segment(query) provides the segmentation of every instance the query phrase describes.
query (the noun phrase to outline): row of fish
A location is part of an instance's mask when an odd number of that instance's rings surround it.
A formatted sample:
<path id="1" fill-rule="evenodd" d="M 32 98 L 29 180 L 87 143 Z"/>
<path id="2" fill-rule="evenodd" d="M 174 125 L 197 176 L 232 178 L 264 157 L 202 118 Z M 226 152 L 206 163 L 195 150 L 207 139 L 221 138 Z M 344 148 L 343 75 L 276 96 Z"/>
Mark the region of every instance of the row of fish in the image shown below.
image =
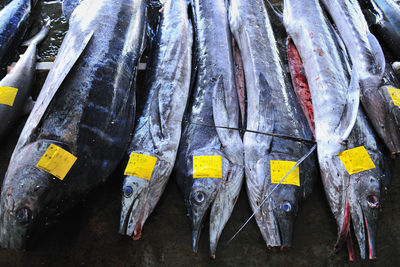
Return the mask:
<path id="1" fill-rule="evenodd" d="M 315 0 L 283 0 L 283 15 L 273 7 L 269 11 L 263 0 L 168 0 L 164 4 L 156 42 L 150 51 L 145 88 L 137 88 L 136 80 L 137 66 L 146 44 L 146 0 L 113 1 L 109 0 L 70 0 L 63 3 L 70 26 L 56 59 L 16 145 L 3 183 L 0 206 L 0 243 L 1 247 L 20 248 L 47 223 L 51 223 L 97 185 L 105 181 L 124 158 L 125 174 L 123 183 L 120 233 L 139 239 L 145 222 L 155 207 L 173 170 L 183 194 L 192 230 L 192 250 L 196 252 L 202 224 L 210 210 L 210 256 L 215 258 L 218 241 L 235 205 L 245 177 L 249 201 L 261 233 L 268 247 L 282 249 L 291 248 L 294 222 L 302 201 L 309 196 L 318 173 L 314 150 L 317 143 L 319 168 L 328 201 L 338 226 L 337 251 L 346 243 L 350 259 L 354 258 L 350 224 L 358 241 L 361 258 L 374 259 L 378 211 L 390 178 L 384 148 L 394 157 L 400 154 L 399 108 L 393 99 L 398 83 L 378 41 L 370 31 L 358 2 L 354 0 L 321 1 Z M 0 114 L 11 125 L 22 111 L 33 76 L 37 44 L 46 36 L 50 27 L 47 23 L 34 38 L 27 42 L 28 49 L 12 71 L 0 82 L 0 86 L 9 90 L 18 89 L 14 104 L 1 105 Z M 388 26 L 377 23 L 388 38 L 388 47 L 396 43 L 397 19 L 384 5 L 398 6 L 394 1 L 361 1 L 382 11 Z M 135 89 L 144 90 L 144 107 L 135 117 Z M 272 25 L 270 15 L 280 18 L 282 24 Z M 282 52 L 287 33 L 290 37 L 287 42 L 287 55 Z M 387 148 L 381 147 L 378 135 Z M 8 129 L 2 129 L 3 136 Z"/>

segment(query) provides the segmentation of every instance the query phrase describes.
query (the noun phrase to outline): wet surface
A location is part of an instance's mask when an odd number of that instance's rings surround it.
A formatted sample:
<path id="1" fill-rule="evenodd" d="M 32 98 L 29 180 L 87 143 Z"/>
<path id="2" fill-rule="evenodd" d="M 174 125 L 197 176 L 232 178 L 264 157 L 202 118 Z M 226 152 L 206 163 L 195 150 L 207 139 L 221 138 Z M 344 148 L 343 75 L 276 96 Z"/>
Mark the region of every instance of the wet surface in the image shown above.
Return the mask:
<path id="1" fill-rule="evenodd" d="M 312 196 L 305 202 L 299 213 L 294 232 L 294 246 L 290 251 L 274 252 L 267 249 L 255 221 L 251 221 L 230 245 L 226 247 L 226 242 L 247 219 L 251 214 L 245 190 L 242 190 L 231 218 L 222 234 L 215 260 L 211 260 L 208 255 L 208 225 L 204 226 L 197 254 L 193 254 L 190 249 L 191 239 L 190 226 L 183 200 L 173 177 L 171 179 L 157 207 L 144 226 L 142 238 L 138 241 L 118 234 L 122 175 L 122 167 L 111 177 L 107 183 L 94 191 L 81 203 L 67 214 L 59 218 L 59 222 L 47 229 L 28 251 L 19 251 L 0 249 L 0 266 L 157 266 L 161 265 L 176 266 L 236 266 L 240 265 L 261 266 L 392 266 L 399 262 L 400 242 L 400 160 L 392 160 L 393 177 L 380 218 L 377 243 L 377 260 L 373 262 L 359 260 L 358 254 L 354 263 L 349 263 L 345 248 L 336 255 L 332 250 L 336 239 L 336 224 L 325 198 L 321 182 L 317 182 Z M 50 58 L 54 56 L 67 27 L 65 20 L 61 18 L 60 1 L 40 1 L 34 15 L 36 19 L 32 31 L 27 35 L 33 35 L 39 27 L 41 18 L 49 15 L 53 20 L 53 28 L 49 37 L 39 49 L 40 58 Z M 6 140 L 2 140 L 0 150 L 0 180 L 4 177 L 10 157 L 24 123 L 23 118 Z M 0 0 L 0 7 L 9 1 Z"/>

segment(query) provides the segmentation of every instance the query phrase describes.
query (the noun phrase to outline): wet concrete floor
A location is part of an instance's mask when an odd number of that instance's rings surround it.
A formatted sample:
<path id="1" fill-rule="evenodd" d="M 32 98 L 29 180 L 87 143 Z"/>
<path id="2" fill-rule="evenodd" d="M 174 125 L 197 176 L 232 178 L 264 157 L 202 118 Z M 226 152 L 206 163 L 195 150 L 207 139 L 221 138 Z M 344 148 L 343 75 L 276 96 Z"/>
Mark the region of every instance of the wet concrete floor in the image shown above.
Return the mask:
<path id="1" fill-rule="evenodd" d="M 172 175 L 168 185 L 157 207 L 144 226 L 142 238 L 138 241 L 118 234 L 122 175 L 122 167 L 115 173 L 104 186 L 94 190 L 82 203 L 62 217 L 58 223 L 48 228 L 28 251 L 19 251 L 0 249 L 0 266 L 158 266 L 162 265 L 173 266 L 383 266 L 397 266 L 400 262 L 400 160 L 392 160 L 393 180 L 387 194 L 380 218 L 377 243 L 377 260 L 372 262 L 359 260 L 358 254 L 354 263 L 348 261 L 347 251 L 343 250 L 336 254 L 332 251 L 336 238 L 336 224 L 326 200 L 321 182 L 317 181 L 313 193 L 300 210 L 295 226 L 293 247 L 290 251 L 276 252 L 268 251 L 254 220 L 244 229 L 230 245 L 226 247 L 226 242 L 247 219 L 251 214 L 245 190 L 242 191 L 233 213 L 221 237 L 215 261 L 208 257 L 208 224 L 204 226 L 197 255 L 191 252 L 190 227 L 182 197 Z M 41 46 L 40 55 L 43 58 L 54 56 L 56 48 L 66 29 L 65 22 L 61 17 L 59 1 L 41 1 L 39 14 L 50 14 L 55 21 L 57 31 L 52 33 L 49 40 Z M 23 118 L 8 139 L 1 142 L 0 153 L 0 180 L 4 177 L 10 157 L 26 118 Z M 0 0 L 0 7 L 9 1 Z"/>

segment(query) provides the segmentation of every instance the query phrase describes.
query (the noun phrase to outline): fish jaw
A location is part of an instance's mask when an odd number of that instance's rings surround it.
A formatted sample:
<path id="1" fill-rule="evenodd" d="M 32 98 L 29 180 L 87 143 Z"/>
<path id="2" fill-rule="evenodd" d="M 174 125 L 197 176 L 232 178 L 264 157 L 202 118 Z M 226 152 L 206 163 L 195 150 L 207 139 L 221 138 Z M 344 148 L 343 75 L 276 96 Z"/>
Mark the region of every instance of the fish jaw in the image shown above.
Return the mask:
<path id="1" fill-rule="evenodd" d="M 120 226 L 119 233 L 125 235 L 132 236 L 136 240 L 141 237 L 141 232 L 143 224 L 143 221 L 148 193 L 149 181 L 137 177 L 131 176 L 125 176 L 122 189 L 122 204 L 120 220 Z"/>
<path id="2" fill-rule="evenodd" d="M 201 227 L 204 217 L 210 206 L 213 202 L 215 198 L 217 193 L 218 185 L 220 179 L 214 178 L 196 178 L 193 183 L 187 204 L 188 205 L 189 217 L 191 221 L 192 235 L 192 251 L 197 253 L 198 245 L 198 241 L 200 237 Z"/>
<path id="3" fill-rule="evenodd" d="M 220 188 L 212 205 L 210 216 L 210 254 L 211 258 L 215 259 L 216 250 L 218 243 L 220 237 L 224 228 L 232 213 L 234 207 L 237 201 L 241 188 L 243 181 L 244 173 L 243 166 L 241 165 L 232 164 L 228 173 L 226 182 L 223 183 Z"/>
<path id="4" fill-rule="evenodd" d="M 61 181 L 44 171 L 39 169 L 35 166 L 51 143 L 47 140 L 41 140 L 31 144 L 23 148 L 15 155 L 14 159 L 10 164 L 3 183 L 0 206 L 0 246 L 4 248 L 22 249 L 27 246 L 27 241 L 39 225 L 44 222 L 47 213 L 51 212 L 52 206 L 57 205 L 59 199 L 63 196 L 61 188 Z"/>
<path id="5" fill-rule="evenodd" d="M 376 169 L 369 170 L 354 174 L 351 177 L 351 183 L 348 196 L 351 214 L 353 229 L 359 245 L 361 258 L 364 259 L 368 256 L 370 260 L 376 259 L 376 245 L 375 247 L 379 211 L 382 192 L 382 185 Z"/>

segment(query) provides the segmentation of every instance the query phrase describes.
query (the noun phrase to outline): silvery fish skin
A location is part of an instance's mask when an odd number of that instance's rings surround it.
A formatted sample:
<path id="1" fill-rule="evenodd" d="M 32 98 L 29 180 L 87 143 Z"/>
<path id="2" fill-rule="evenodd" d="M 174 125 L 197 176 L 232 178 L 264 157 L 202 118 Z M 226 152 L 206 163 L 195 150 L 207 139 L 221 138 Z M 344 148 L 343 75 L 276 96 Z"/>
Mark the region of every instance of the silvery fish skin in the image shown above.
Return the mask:
<path id="1" fill-rule="evenodd" d="M 56 60 L 48 76 L 40 94 L 21 134 L 11 159 L 2 188 L 0 207 L 0 246 L 7 248 L 21 248 L 25 246 L 28 238 L 35 235 L 47 222 L 52 223 L 61 214 L 73 206 L 93 188 L 104 182 L 121 161 L 129 143 L 129 136 L 133 129 L 135 105 L 135 90 L 134 85 L 135 69 L 142 50 L 141 45 L 144 37 L 146 6 L 144 0 L 117 1 L 111 0 L 85 0 L 73 13 L 70 22 L 70 28 L 61 46 Z M 35 166 L 52 143 L 65 149 L 78 158 L 62 181 Z"/>
<path id="2" fill-rule="evenodd" d="M 230 21 L 231 29 L 239 46 L 244 65 L 247 99 L 247 130 L 278 134 L 311 140 L 313 137 L 301 108 L 297 102 L 291 85 L 285 72 L 267 11 L 263 0 L 231 0 L 230 15 Z M 304 161 L 300 168 L 300 186 L 289 184 L 281 184 L 259 211 L 255 215 L 256 220 L 266 244 L 270 248 L 278 247 L 282 249 L 292 247 L 292 236 L 295 219 L 302 199 L 311 193 L 313 180 L 316 174 L 315 161 L 313 156 Z M 298 161 L 312 147 L 308 144 L 251 132 L 245 132 L 244 137 L 245 165 L 247 191 L 251 208 L 255 211 L 264 198 L 269 194 L 277 184 L 271 183 L 271 174 L 270 161 Z"/>
<path id="3" fill-rule="evenodd" d="M 400 107 L 395 106 L 390 98 L 389 92 L 385 86 L 381 86 L 383 81 L 382 79 L 385 71 L 385 58 L 381 46 L 374 36 L 370 32 L 359 5 L 356 0 L 344 0 L 332 1 L 322 0 L 324 4 L 335 23 L 342 39 L 348 51 L 353 67 L 358 73 L 361 92 L 361 102 L 375 130 L 382 139 L 393 156 L 400 155 L 400 124 L 397 123 L 400 121 Z"/>
<path id="4" fill-rule="evenodd" d="M 2 61 L 7 53 L 11 46 L 15 43 L 18 38 L 22 38 L 27 28 L 27 22 L 30 16 L 32 8 L 36 5 L 37 0 L 13 0 L 6 6 L 0 11 L 0 63 L 6 63 Z"/>
<path id="5" fill-rule="evenodd" d="M 197 251 L 202 221 L 207 211 L 211 205 L 210 222 L 210 255 L 214 258 L 219 237 L 233 210 L 243 181 L 243 145 L 238 131 L 220 127 L 238 128 L 239 108 L 235 83 L 231 45 L 231 37 L 227 17 L 227 6 L 225 0 L 194 0 L 193 4 L 197 74 L 189 111 L 185 116 L 184 130 L 181 139 L 176 166 L 177 182 L 183 192 L 188 214 L 192 225 L 192 250 Z M 222 164 L 222 178 L 193 178 L 193 157 L 213 155 L 221 156 Z"/>
<path id="6" fill-rule="evenodd" d="M 31 88 L 34 81 L 37 51 L 37 46 L 47 35 L 50 28 L 49 24 L 46 24 L 38 34 L 29 41 L 28 47 L 15 66 L 0 82 L 0 87 L 12 87 L 18 90 L 12 106 L 9 106 L 4 104 L 0 104 L 0 121 L 4 122 L 0 125 L 0 141 L 4 138 L 18 118 L 24 113 L 24 106 L 33 105 L 28 101 L 31 92 Z"/>
<path id="7" fill-rule="evenodd" d="M 398 48 L 400 45 L 400 8 L 399 4 L 392 0 L 359 0 L 359 2 L 364 11 L 365 17 L 374 33 L 375 31 L 379 39 L 383 41 L 387 47 L 396 56 L 397 60 L 400 60 L 400 52 Z"/>
<path id="8" fill-rule="evenodd" d="M 139 114 L 134 135 L 128 150 L 128 156 L 132 153 L 149 155 L 157 159 L 150 181 L 134 176 L 125 176 L 123 186 L 122 209 L 120 223 L 120 233 L 132 236 L 135 240 L 140 238 L 142 228 L 147 218 L 153 210 L 163 192 L 173 168 L 181 135 L 181 124 L 185 109 L 185 104 L 188 99 L 191 75 L 193 33 L 192 26 L 188 17 L 186 0 L 170 0 L 165 3 L 162 21 L 160 25 L 160 37 L 150 69 L 151 77 L 148 83 L 149 89 L 146 106 L 143 112 Z"/>
<path id="9" fill-rule="evenodd" d="M 69 20 L 71 16 L 71 15 L 76 8 L 83 0 L 63 0 L 62 3 L 62 11 L 66 19 Z"/>
<path id="10" fill-rule="evenodd" d="M 315 119 L 315 130 L 318 147 L 318 156 L 324 188 L 332 211 L 338 225 L 338 239 L 334 250 L 339 250 L 345 241 L 350 245 L 350 219 L 359 245 L 361 258 L 365 258 L 367 251 L 366 242 L 368 242 L 369 259 L 376 258 L 375 240 L 379 206 L 382 201 L 384 185 L 387 185 L 389 178 L 384 156 L 380 151 L 373 133 L 361 109 L 358 109 L 357 98 L 352 97 L 358 86 L 358 79 L 357 74 L 353 69 L 350 83 L 347 75 L 347 71 L 330 25 L 329 25 L 317 0 L 284 0 L 284 21 L 286 29 L 296 45 L 303 62 L 307 79 L 311 90 L 312 100 Z M 359 146 L 364 146 L 376 167 L 350 175 L 338 157 L 339 153 Z M 353 109 L 357 107 L 356 119 L 353 126 Z M 354 257 L 349 246 L 350 258 Z"/>

